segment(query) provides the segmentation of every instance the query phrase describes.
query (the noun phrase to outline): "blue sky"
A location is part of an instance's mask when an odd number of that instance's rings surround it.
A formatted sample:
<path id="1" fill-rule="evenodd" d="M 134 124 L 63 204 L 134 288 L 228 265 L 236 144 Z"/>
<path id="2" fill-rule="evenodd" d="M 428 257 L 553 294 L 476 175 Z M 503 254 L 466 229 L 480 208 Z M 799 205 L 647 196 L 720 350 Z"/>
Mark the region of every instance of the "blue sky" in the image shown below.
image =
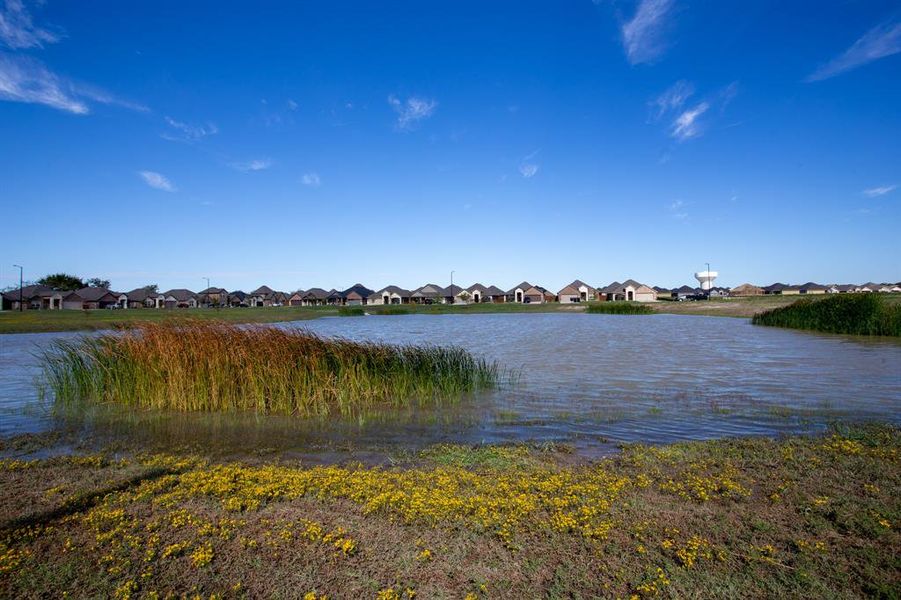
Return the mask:
<path id="1" fill-rule="evenodd" d="M 599 285 L 630 277 L 655 285 L 683 285 L 709 261 L 725 283 L 898 281 L 901 274 L 901 7 L 888 1 L 807 3 L 652 0 L 512 2 L 82 2 L 0 0 L 0 142 L 3 245 L 0 288 L 18 281 L 12 263 L 25 265 L 27 279 L 58 270 L 109 278 L 115 288 L 127 290 L 147 283 L 201 289 L 207 277 L 227 289 L 330 287 L 438 284 L 483 282 L 508 288 L 525 279 L 556 290 L 576 277 Z"/>

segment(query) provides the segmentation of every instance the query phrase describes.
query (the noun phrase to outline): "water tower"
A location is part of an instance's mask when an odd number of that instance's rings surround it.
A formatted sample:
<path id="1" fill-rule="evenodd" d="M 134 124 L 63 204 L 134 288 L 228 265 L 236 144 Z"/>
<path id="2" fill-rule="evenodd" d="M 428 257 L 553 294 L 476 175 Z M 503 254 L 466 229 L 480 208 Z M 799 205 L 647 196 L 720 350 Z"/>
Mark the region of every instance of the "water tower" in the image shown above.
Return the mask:
<path id="1" fill-rule="evenodd" d="M 699 281 L 701 289 L 704 291 L 709 291 L 713 286 L 713 282 L 718 276 L 718 272 L 710 270 L 709 262 L 705 271 L 698 272 L 693 275 Z"/>

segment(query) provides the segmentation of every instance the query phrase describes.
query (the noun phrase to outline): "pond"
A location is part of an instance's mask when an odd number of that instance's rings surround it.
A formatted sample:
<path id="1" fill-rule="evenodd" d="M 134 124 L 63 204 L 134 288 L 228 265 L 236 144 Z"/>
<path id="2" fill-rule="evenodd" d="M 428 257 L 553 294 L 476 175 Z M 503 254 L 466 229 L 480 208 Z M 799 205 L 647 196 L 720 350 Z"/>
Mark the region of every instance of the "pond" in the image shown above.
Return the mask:
<path id="1" fill-rule="evenodd" d="M 581 456 L 604 455 L 623 442 L 663 443 L 680 440 L 820 431 L 832 421 L 901 421 L 901 344 L 896 340 L 879 340 L 817 334 L 753 326 L 745 319 L 668 315 L 628 316 L 548 313 L 544 314 L 425 315 L 331 318 L 276 325 L 307 329 L 322 335 L 396 343 L 458 345 L 521 373 L 516 383 L 427 410 L 414 408 L 325 421 L 251 415 L 194 415 L 101 411 L 61 416 L 40 399 L 34 382 L 40 377 L 38 353 L 56 339 L 84 335 L 76 333 L 0 335 L 0 436 L 62 428 L 100 439 L 132 438 L 150 446 L 196 445 L 220 447 L 226 451 L 280 450 L 323 462 L 349 456 L 367 460 L 440 442 L 467 443 L 535 442 L 568 444 Z"/>

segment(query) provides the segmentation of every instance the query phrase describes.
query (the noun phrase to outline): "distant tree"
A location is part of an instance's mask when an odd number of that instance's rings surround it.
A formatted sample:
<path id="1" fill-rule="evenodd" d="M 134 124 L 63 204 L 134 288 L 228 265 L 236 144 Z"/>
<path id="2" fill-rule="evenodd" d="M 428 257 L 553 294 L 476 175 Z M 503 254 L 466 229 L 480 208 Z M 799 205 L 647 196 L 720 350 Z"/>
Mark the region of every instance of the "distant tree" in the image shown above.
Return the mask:
<path id="1" fill-rule="evenodd" d="M 48 286 L 58 290 L 68 291 L 75 290 L 85 287 L 85 284 L 80 277 L 64 273 L 57 273 L 42 277 L 36 283 Z"/>
<path id="2" fill-rule="evenodd" d="M 103 279 L 94 277 L 86 280 L 85 282 L 87 286 L 91 287 L 104 288 L 110 288 L 110 281 Z"/>
<path id="3" fill-rule="evenodd" d="M 154 293 L 158 293 L 159 292 L 157 284 L 149 284 L 151 285 L 147 285 L 143 286 L 143 289 L 145 289 L 149 291 Z"/>

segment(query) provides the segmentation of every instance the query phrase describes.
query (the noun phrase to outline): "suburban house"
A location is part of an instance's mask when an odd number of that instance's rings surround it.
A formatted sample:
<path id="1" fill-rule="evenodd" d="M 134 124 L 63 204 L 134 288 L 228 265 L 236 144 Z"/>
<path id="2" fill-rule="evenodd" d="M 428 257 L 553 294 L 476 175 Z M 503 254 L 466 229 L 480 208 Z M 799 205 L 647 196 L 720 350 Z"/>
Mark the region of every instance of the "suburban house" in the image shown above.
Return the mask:
<path id="1" fill-rule="evenodd" d="M 349 305 L 366 305 L 369 297 L 375 292 L 359 283 L 357 283 L 342 292 L 344 300 L 344 304 Z"/>
<path id="2" fill-rule="evenodd" d="M 731 296 L 731 290 L 728 288 L 719 286 L 715 286 L 710 288 L 707 292 L 707 296 L 714 298 L 723 298 Z M 702 295 L 704 290 L 701 290 Z"/>
<path id="3" fill-rule="evenodd" d="M 456 296 L 456 300 L 463 303 L 471 302 L 472 303 L 504 303 L 506 295 L 505 292 L 495 286 L 485 286 L 479 283 L 476 283 L 458 292 Z"/>
<path id="4" fill-rule="evenodd" d="M 264 285 L 251 292 L 247 299 L 249 306 L 256 307 L 279 305 L 287 300 L 287 296 L 280 292 L 276 292 Z"/>
<path id="5" fill-rule="evenodd" d="M 764 294 L 769 295 L 780 295 L 785 288 L 788 287 L 786 284 L 779 283 L 775 283 L 768 286 L 763 287 Z"/>
<path id="6" fill-rule="evenodd" d="M 422 304 L 445 303 L 448 293 L 446 289 L 435 284 L 427 284 L 411 292 L 410 297 L 410 301 L 415 304 Z"/>
<path id="7" fill-rule="evenodd" d="M 827 286 L 822 285 L 812 282 L 808 282 L 799 286 L 799 293 L 804 294 L 825 294 L 827 291 Z"/>
<path id="8" fill-rule="evenodd" d="M 333 288 L 334 289 L 330 290 L 326 299 L 326 303 L 329 305 L 344 305 L 345 299 L 343 293 Z"/>
<path id="9" fill-rule="evenodd" d="M 368 296 L 368 304 L 373 305 L 406 304 L 410 303 L 412 292 L 394 285 L 390 285 Z"/>
<path id="10" fill-rule="evenodd" d="M 652 289 L 657 292 L 658 298 L 661 296 L 671 296 L 673 290 L 672 290 L 658 286 L 652 286 Z"/>
<path id="11" fill-rule="evenodd" d="M 128 304 L 128 300 L 127 295 L 111 291 L 105 288 L 90 287 L 86 287 L 75 291 L 70 292 L 63 297 L 63 309 L 86 310 L 108 308 L 127 308 Z"/>
<path id="12" fill-rule="evenodd" d="M 248 296 L 244 291 L 238 290 L 232 292 L 228 294 L 227 301 L 229 306 L 234 307 L 244 307 L 248 306 Z"/>
<path id="13" fill-rule="evenodd" d="M 3 309 L 20 310 L 19 302 L 21 297 L 23 309 L 40 309 L 57 310 L 63 308 L 63 297 L 70 292 L 56 290 L 49 286 L 36 284 L 22 287 L 21 294 L 19 289 L 11 290 L 2 294 Z"/>
<path id="14" fill-rule="evenodd" d="M 607 301 L 614 301 L 618 300 L 644 302 L 652 302 L 657 301 L 657 293 L 653 288 L 632 279 L 627 279 L 624 283 L 614 282 L 599 291 L 604 295 Z"/>
<path id="15" fill-rule="evenodd" d="M 557 296 L 559 303 L 572 303 L 592 301 L 596 300 L 598 296 L 598 290 L 595 288 L 579 280 L 576 280 L 558 292 Z"/>
<path id="16" fill-rule="evenodd" d="M 505 293 L 509 302 L 529 304 L 535 303 L 538 304 L 556 301 L 556 296 L 543 287 L 534 285 L 525 281 Z"/>
<path id="17" fill-rule="evenodd" d="M 287 302 L 289 306 L 301 306 L 302 304 L 303 295 L 305 294 L 305 290 L 298 290 L 289 296 L 289 297 Z"/>
<path id="18" fill-rule="evenodd" d="M 755 296 L 764 294 L 764 289 L 749 283 L 745 283 L 731 289 L 731 296 Z"/>
<path id="19" fill-rule="evenodd" d="M 143 287 L 130 291 L 126 293 L 128 308 L 162 308 L 164 300 L 163 295 L 151 288 Z"/>
<path id="20" fill-rule="evenodd" d="M 305 306 L 318 306 L 325 305 L 329 296 L 329 292 L 321 288 L 311 288 L 301 295 L 302 305 Z"/>
<path id="21" fill-rule="evenodd" d="M 671 291 L 671 297 L 680 300 L 686 300 L 691 299 L 703 293 L 700 289 L 686 285 L 684 285 Z"/>
<path id="22" fill-rule="evenodd" d="M 197 293 L 199 306 L 220 306 L 228 304 L 228 293 L 225 289 L 216 287 L 210 287 Z"/>
<path id="23" fill-rule="evenodd" d="M 175 308 L 195 308 L 198 306 L 197 295 L 189 290 L 185 289 L 173 289 L 167 291 L 162 294 L 164 298 L 164 308 L 170 309 Z"/>

